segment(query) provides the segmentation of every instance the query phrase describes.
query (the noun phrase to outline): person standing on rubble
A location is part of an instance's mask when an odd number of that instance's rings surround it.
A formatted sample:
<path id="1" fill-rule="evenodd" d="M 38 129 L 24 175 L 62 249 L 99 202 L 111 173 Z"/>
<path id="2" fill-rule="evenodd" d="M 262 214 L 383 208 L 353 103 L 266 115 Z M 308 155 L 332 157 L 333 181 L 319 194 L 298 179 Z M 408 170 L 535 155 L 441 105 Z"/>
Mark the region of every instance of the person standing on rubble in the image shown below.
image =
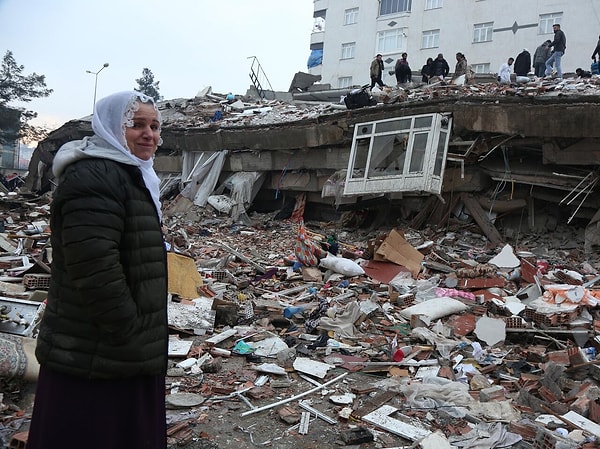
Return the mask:
<path id="1" fill-rule="evenodd" d="M 427 63 L 423 66 L 421 70 L 422 80 L 423 83 L 429 83 L 432 76 L 433 71 L 432 73 L 433 58 L 429 57 L 426 62 Z"/>
<path id="2" fill-rule="evenodd" d="M 517 55 L 514 64 L 514 71 L 516 75 L 521 77 L 526 77 L 529 73 L 531 69 L 531 57 L 529 52 L 527 49 L 523 49 L 523 51 Z"/>
<path id="3" fill-rule="evenodd" d="M 545 76 L 550 76 L 554 65 L 557 73 L 557 77 L 560 81 L 562 78 L 562 73 L 561 60 L 566 50 L 566 35 L 561 29 L 560 24 L 556 23 L 553 25 L 554 39 L 549 45 L 549 47 L 553 47 L 554 50 L 549 58 L 546 62 L 545 67 L 546 67 Z"/>
<path id="4" fill-rule="evenodd" d="M 92 120 L 93 136 L 64 144 L 54 158 L 53 170 L 58 182 L 51 205 L 51 240 L 53 251 L 52 273 L 47 302 L 37 339 L 36 356 L 41 366 L 27 445 L 28 449 L 56 448 L 71 449 L 166 449 L 165 377 L 168 359 L 167 284 L 167 261 L 161 226 L 159 195 L 159 180 L 153 168 L 153 156 L 160 142 L 161 116 L 152 98 L 134 90 L 107 96 L 96 103 Z"/>
<path id="5" fill-rule="evenodd" d="M 440 81 L 444 81 L 444 79 L 448 74 L 450 70 L 449 66 L 442 53 L 440 53 L 432 63 L 432 76 L 437 77 Z"/>
<path id="6" fill-rule="evenodd" d="M 453 80 L 455 80 L 459 77 L 463 75 L 467 76 L 467 72 L 468 64 L 467 60 L 464 54 L 460 52 L 456 52 L 456 61 L 455 70 L 453 76 Z"/>
<path id="7" fill-rule="evenodd" d="M 600 57 L 600 35 L 598 41 L 591 58 L 592 60 L 596 61 L 596 56 Z"/>
<path id="8" fill-rule="evenodd" d="M 377 54 L 375 60 L 374 58 L 370 66 L 370 75 L 371 83 L 370 87 L 371 89 L 375 86 L 376 82 L 380 88 L 385 87 L 385 85 L 382 80 L 382 76 L 384 69 L 384 65 L 381 54 Z"/>
<path id="9" fill-rule="evenodd" d="M 510 84 L 511 82 L 511 67 L 514 61 L 514 58 L 510 57 L 500 68 L 498 74 L 498 82 L 502 84 Z"/>
<path id="10" fill-rule="evenodd" d="M 549 46 L 552 41 L 547 40 L 536 48 L 534 55 L 533 61 L 535 76 L 540 78 L 544 76 L 545 68 L 545 63 L 550 56 L 551 50 Z"/>
<path id="11" fill-rule="evenodd" d="M 412 72 L 408 61 L 407 60 L 407 52 L 403 52 L 400 59 L 398 59 L 395 65 L 395 71 L 394 69 L 396 79 L 398 84 L 403 84 L 407 82 L 412 82 Z"/>

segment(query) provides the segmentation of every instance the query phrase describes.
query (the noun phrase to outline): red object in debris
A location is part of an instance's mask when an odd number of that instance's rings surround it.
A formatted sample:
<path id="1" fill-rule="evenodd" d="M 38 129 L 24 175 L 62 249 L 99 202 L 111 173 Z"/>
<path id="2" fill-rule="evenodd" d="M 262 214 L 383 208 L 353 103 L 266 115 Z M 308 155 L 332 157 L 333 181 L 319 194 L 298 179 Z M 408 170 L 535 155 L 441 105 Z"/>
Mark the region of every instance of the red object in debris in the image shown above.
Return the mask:
<path id="1" fill-rule="evenodd" d="M 549 265 L 547 261 L 543 260 L 538 260 L 536 263 L 539 273 L 544 274 L 546 274 L 548 271 Z"/>
<path id="2" fill-rule="evenodd" d="M 400 362 L 412 351 L 412 347 L 408 346 L 403 346 L 405 347 L 398 348 L 394 353 L 392 357 L 393 361 L 396 362 Z"/>

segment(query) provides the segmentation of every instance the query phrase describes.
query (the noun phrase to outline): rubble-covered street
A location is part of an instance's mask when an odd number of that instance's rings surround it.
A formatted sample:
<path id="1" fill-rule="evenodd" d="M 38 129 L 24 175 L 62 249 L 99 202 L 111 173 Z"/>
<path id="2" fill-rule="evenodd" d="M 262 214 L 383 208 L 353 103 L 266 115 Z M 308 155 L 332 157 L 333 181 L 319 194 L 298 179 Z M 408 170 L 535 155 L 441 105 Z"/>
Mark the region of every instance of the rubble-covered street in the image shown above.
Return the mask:
<path id="1" fill-rule="evenodd" d="M 250 213 L 250 225 L 241 225 L 211 207 L 195 207 L 165 216 L 166 241 L 169 246 L 169 319 L 171 339 L 166 395 L 169 447 L 208 448 L 272 447 L 282 448 L 346 447 L 351 448 L 474 448 L 513 447 L 542 449 L 599 447 L 600 433 L 599 301 L 600 258 L 584 252 L 584 228 L 560 223 L 553 233 L 520 233 L 495 246 L 475 225 L 451 220 L 443 229 L 427 225 L 416 231 L 406 222 L 374 229 L 351 222 L 305 222 L 277 219 L 275 214 Z M 49 197 L 3 192 L 1 204 L 5 228 L 0 236 L 2 251 L 1 307 L 2 435 L 4 447 L 23 448 L 35 390 L 35 362 L 28 347 L 42 311 L 52 258 L 48 230 Z"/>

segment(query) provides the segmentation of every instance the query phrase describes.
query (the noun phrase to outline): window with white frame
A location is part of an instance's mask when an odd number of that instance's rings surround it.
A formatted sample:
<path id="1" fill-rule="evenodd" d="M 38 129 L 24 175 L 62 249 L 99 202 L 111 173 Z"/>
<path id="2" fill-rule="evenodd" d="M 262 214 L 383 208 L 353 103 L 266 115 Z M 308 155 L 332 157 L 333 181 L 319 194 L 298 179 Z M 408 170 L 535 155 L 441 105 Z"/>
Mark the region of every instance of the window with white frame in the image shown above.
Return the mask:
<path id="1" fill-rule="evenodd" d="M 475 24 L 473 28 L 473 43 L 482 42 L 487 42 L 492 41 L 493 26 L 493 22 L 489 22 L 485 23 Z"/>
<path id="2" fill-rule="evenodd" d="M 452 119 L 450 115 L 444 112 L 395 118 L 372 122 L 356 124 L 344 189 L 344 195 L 359 195 L 373 193 L 406 192 L 428 192 L 437 194 L 441 192 Z"/>
<path id="3" fill-rule="evenodd" d="M 422 41 L 421 48 L 425 49 L 426 48 L 435 48 L 439 47 L 439 43 L 440 31 L 439 29 L 435 30 L 431 30 L 423 31 L 422 36 Z"/>
<path id="4" fill-rule="evenodd" d="M 442 8 L 443 4 L 443 0 L 426 0 L 425 6 L 425 10 L 435 9 L 440 8 Z"/>
<path id="5" fill-rule="evenodd" d="M 486 73 L 491 73 L 490 64 L 491 63 L 480 63 L 478 64 L 474 64 L 471 66 L 474 72 L 483 74 Z"/>
<path id="6" fill-rule="evenodd" d="M 343 43 L 341 49 L 341 59 L 349 59 L 354 58 L 355 54 L 356 43 L 354 42 L 350 42 L 348 43 Z"/>
<path id="7" fill-rule="evenodd" d="M 357 7 L 355 8 L 347 9 L 345 10 L 344 19 L 344 25 L 348 25 L 357 23 L 358 21 L 358 16 L 359 8 Z"/>
<path id="8" fill-rule="evenodd" d="M 352 86 L 352 77 L 350 76 L 346 76 L 342 77 L 339 77 L 338 80 L 338 88 L 342 89 L 343 88 L 348 88 Z"/>
<path id="9" fill-rule="evenodd" d="M 403 29 L 394 29 L 390 30 L 381 31 L 377 33 L 377 48 L 379 53 L 385 53 L 396 52 L 404 49 L 404 34 Z"/>
<path id="10" fill-rule="evenodd" d="M 540 15 L 539 26 L 539 34 L 550 34 L 554 32 L 552 26 L 556 23 L 560 24 L 562 19 L 562 11 L 557 13 L 544 14 Z"/>
<path id="11" fill-rule="evenodd" d="M 410 12 L 411 8 L 412 0 L 380 0 L 379 15 L 384 15 L 400 13 Z"/>

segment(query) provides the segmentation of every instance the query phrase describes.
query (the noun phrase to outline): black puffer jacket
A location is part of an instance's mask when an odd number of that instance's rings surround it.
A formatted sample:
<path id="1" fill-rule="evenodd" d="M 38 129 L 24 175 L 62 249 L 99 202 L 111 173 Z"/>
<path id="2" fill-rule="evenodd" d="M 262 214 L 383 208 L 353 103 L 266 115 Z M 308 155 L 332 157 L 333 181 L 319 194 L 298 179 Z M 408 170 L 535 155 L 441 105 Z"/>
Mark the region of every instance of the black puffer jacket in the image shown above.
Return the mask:
<path id="1" fill-rule="evenodd" d="M 103 379 L 165 374 L 167 363 L 167 272 L 166 255 L 158 215 L 137 167 L 105 159 L 91 158 L 76 161 L 65 168 L 51 205 L 52 275 L 47 304 L 40 328 L 36 352 L 40 364 L 54 370 L 86 378 Z"/>

